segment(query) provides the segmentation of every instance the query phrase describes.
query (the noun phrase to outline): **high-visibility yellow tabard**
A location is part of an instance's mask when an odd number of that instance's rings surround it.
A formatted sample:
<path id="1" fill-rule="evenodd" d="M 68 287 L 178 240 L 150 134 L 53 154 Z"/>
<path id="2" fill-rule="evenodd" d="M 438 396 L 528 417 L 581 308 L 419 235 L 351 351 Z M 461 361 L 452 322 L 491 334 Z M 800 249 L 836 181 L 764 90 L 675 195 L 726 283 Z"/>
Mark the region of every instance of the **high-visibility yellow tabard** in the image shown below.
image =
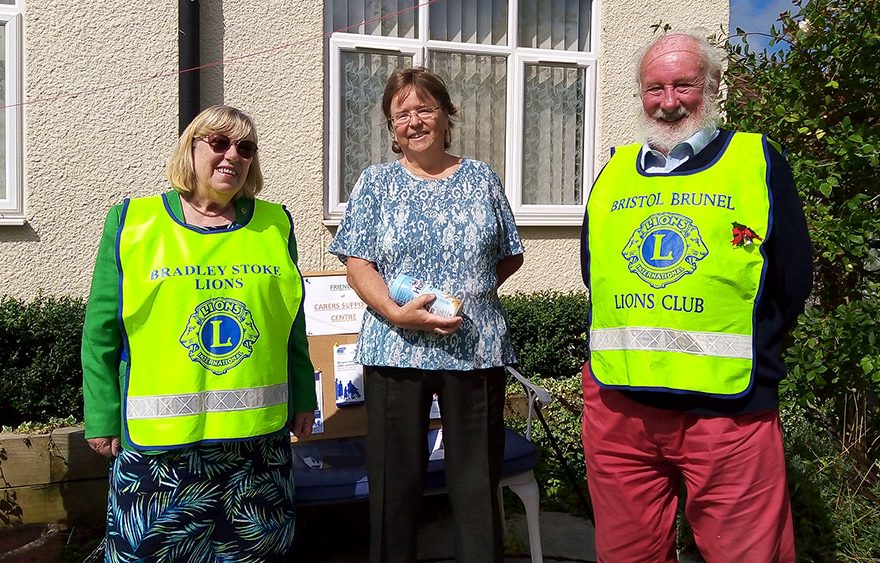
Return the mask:
<path id="1" fill-rule="evenodd" d="M 766 140 L 759 135 L 735 133 L 717 160 L 701 170 L 658 175 L 647 173 L 637 167 L 640 145 L 628 145 L 617 150 L 593 187 L 588 202 L 589 277 L 592 312 L 590 339 L 592 373 L 600 384 L 614 388 L 669 390 L 732 397 L 746 393 L 751 385 L 753 358 L 753 316 L 765 264 L 760 244 L 771 228 Z"/>
<path id="2" fill-rule="evenodd" d="M 121 312 L 128 363 L 124 393 L 124 427 L 132 446 L 141 450 L 161 450 L 199 443 L 243 439 L 279 431 L 288 421 L 288 344 L 294 320 L 301 307 L 303 290 L 301 274 L 291 259 L 288 246 L 293 227 L 283 207 L 258 200 L 248 224 L 226 230 L 202 231 L 183 224 L 171 215 L 162 196 L 126 201 L 118 237 L 118 258 L 121 271 Z"/>

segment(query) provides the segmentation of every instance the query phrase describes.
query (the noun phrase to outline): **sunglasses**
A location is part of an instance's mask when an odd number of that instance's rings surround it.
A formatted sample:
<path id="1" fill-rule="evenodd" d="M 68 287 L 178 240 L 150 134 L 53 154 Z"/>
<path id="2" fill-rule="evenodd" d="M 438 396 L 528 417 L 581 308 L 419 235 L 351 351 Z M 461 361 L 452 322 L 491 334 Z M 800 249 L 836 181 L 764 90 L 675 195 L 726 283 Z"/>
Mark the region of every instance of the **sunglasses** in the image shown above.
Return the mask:
<path id="1" fill-rule="evenodd" d="M 234 144 L 240 157 L 246 159 L 250 159 L 254 157 L 257 151 L 257 144 L 252 141 L 244 139 L 234 141 L 225 135 L 216 133 L 212 133 L 198 139 L 207 143 L 214 153 L 220 154 L 225 153 L 229 150 L 230 146 Z"/>

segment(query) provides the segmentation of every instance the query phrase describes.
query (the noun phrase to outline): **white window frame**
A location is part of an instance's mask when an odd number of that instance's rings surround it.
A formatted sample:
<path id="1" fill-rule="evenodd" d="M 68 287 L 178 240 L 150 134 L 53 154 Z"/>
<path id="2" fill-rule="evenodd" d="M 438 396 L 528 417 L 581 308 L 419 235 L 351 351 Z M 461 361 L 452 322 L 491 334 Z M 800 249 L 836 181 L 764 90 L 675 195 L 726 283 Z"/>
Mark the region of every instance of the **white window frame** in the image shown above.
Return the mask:
<path id="1" fill-rule="evenodd" d="M 385 53 L 399 55 L 413 55 L 414 67 L 422 64 L 424 54 L 421 42 L 411 39 L 399 39 L 390 45 L 386 38 L 348 34 L 333 34 L 330 39 L 329 58 L 330 75 L 328 101 L 329 108 L 328 191 L 325 208 L 325 224 L 338 225 L 344 213 L 347 202 L 340 202 L 342 175 L 342 146 L 342 119 L 341 52 L 360 52 Z M 354 186 L 348 186 L 349 190 Z"/>
<path id="2" fill-rule="evenodd" d="M 518 33 L 517 24 L 518 0 L 508 0 L 508 46 L 429 40 L 428 2 L 419 6 L 417 39 L 389 37 L 350 33 L 332 33 L 329 40 L 328 61 L 328 179 L 325 204 L 325 225 L 339 225 L 347 204 L 341 201 L 341 123 L 342 91 L 340 53 L 346 51 L 382 52 L 413 55 L 413 65 L 425 65 L 430 52 L 436 51 L 503 56 L 507 58 L 506 132 L 504 181 L 506 193 L 519 226 L 581 226 L 587 197 L 594 178 L 595 148 L 595 112 L 597 92 L 597 57 L 599 25 L 599 0 L 591 0 L 590 47 L 587 52 L 517 47 Z M 555 64 L 586 69 L 586 89 L 584 115 L 583 176 L 582 181 L 583 203 L 575 205 L 539 205 L 522 203 L 522 166 L 523 144 L 522 136 L 525 65 L 536 63 Z"/>
<path id="3" fill-rule="evenodd" d="M 0 172 L 6 175 L 6 196 L 0 199 L 0 225 L 21 225 L 25 223 L 24 206 L 23 153 L 22 69 L 23 65 L 22 33 L 23 25 L 22 20 L 23 2 L 19 2 L 15 5 L 0 5 L 0 21 L 5 27 L 5 55 L 6 59 L 5 78 L 5 119 L 6 123 L 5 148 L 6 170 Z"/>

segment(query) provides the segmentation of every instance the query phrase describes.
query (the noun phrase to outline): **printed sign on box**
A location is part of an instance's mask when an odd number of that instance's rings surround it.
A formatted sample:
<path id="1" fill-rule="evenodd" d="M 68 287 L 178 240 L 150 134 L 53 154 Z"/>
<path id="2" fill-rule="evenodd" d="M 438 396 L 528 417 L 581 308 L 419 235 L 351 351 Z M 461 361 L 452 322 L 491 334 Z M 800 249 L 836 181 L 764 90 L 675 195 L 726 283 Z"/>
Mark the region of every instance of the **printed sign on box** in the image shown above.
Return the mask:
<path id="1" fill-rule="evenodd" d="M 305 291 L 303 304 L 306 322 L 306 331 L 308 336 L 345 334 L 359 333 L 366 305 L 347 283 L 345 275 L 320 275 L 304 277 Z"/>

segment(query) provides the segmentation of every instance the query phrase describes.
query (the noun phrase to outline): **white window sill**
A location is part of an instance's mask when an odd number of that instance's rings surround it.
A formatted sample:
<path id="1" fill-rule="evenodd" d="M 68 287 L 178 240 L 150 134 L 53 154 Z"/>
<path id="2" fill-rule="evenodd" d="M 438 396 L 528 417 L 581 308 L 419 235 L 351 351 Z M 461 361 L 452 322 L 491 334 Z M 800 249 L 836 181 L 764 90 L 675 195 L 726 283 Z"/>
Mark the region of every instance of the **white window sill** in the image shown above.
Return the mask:
<path id="1" fill-rule="evenodd" d="M 19 213 L 8 213 L 0 212 L 0 226 L 6 225 L 10 225 L 19 226 L 26 224 L 26 219 L 24 215 Z"/>

